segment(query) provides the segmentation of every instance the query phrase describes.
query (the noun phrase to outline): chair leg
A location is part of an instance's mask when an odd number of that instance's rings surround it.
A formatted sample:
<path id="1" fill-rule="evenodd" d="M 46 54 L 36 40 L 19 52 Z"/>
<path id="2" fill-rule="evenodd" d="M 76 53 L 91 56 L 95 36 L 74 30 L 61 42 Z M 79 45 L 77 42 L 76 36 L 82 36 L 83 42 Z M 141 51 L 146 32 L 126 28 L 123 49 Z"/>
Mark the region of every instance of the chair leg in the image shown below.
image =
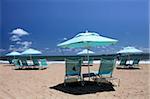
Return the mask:
<path id="1" fill-rule="evenodd" d="M 64 86 L 66 86 L 66 83 L 64 81 Z"/>
<path id="2" fill-rule="evenodd" d="M 83 81 L 81 81 L 81 86 L 84 86 L 85 84 L 85 82 Z"/>
<path id="3" fill-rule="evenodd" d="M 117 87 L 121 86 L 120 85 L 120 80 L 119 78 L 117 82 L 113 81 L 113 85 Z"/>

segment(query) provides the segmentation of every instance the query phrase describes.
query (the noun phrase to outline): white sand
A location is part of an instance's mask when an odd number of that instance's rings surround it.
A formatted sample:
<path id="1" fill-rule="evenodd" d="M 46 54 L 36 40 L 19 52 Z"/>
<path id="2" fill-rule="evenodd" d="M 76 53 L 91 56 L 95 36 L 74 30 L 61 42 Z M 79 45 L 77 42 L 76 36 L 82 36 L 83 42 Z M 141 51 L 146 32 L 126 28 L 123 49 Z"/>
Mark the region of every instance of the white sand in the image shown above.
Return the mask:
<path id="1" fill-rule="evenodd" d="M 124 70 L 118 69 L 120 70 L 115 70 L 113 76 L 118 78 L 121 80 L 120 87 L 114 87 L 114 91 L 106 91 L 106 89 L 102 92 L 100 88 L 99 90 L 97 84 L 94 90 L 93 85 L 90 88 L 89 85 L 83 87 L 77 86 L 73 88 L 69 87 L 70 88 L 66 88 L 62 86 L 63 84 L 65 68 L 64 64 L 60 64 L 52 63 L 53 64 L 49 64 L 49 68 L 44 70 L 13 70 L 13 66 L 8 64 L 0 64 L 0 99 L 148 99 L 150 96 L 150 91 L 148 90 L 150 87 L 150 81 L 149 77 L 150 77 L 149 73 L 150 71 L 150 65 L 140 65 L 141 69 L 137 70 L 137 69 L 128 70 Z M 69 90 L 73 92 L 84 93 L 83 91 L 88 91 L 87 92 L 87 94 L 77 95 L 72 94 L 69 92 L 65 92 Z M 96 64 L 90 68 L 94 70 L 98 69 L 99 64 Z M 81 69 L 84 72 L 88 69 L 85 67 Z M 84 89 L 81 92 L 80 90 Z"/>

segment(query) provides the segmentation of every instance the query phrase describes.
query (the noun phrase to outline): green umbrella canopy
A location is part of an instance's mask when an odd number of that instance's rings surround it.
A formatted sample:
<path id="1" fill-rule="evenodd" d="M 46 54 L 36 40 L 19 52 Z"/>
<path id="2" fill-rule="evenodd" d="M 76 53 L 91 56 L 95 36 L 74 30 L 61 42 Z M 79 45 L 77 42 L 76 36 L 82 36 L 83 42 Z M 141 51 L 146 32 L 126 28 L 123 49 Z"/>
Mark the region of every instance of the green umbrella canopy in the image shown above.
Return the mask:
<path id="1" fill-rule="evenodd" d="M 92 47 L 103 46 L 108 45 L 115 44 L 118 40 L 113 39 L 101 36 L 97 33 L 91 32 L 86 31 L 85 33 L 80 33 L 71 39 L 57 45 L 58 46 L 64 48 L 88 48 Z"/>

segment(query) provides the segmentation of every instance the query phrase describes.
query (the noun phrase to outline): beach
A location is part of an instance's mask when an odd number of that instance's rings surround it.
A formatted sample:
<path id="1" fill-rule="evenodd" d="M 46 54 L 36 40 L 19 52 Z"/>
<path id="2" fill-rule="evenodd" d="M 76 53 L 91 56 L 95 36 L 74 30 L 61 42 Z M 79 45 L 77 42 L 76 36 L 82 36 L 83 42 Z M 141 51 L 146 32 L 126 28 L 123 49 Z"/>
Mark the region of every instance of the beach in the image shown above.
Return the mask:
<path id="1" fill-rule="evenodd" d="M 14 66 L 9 64 L 0 64 L 0 99 L 149 99 L 150 95 L 150 90 L 149 92 L 150 85 L 150 81 L 149 77 L 150 77 L 149 73 L 150 69 L 150 64 L 140 64 L 140 69 L 115 69 L 113 73 L 113 76 L 119 79 L 120 79 L 120 86 L 105 86 L 103 89 L 99 87 L 96 83 L 88 84 L 84 86 L 76 85 L 72 86 L 74 85 L 63 86 L 65 70 L 65 64 L 63 63 L 51 63 L 47 69 L 43 70 L 14 70 Z M 93 70 L 97 70 L 99 66 L 99 64 L 94 64 L 94 66 L 89 67 Z M 83 66 L 82 71 L 82 72 L 86 72 L 87 68 Z"/>

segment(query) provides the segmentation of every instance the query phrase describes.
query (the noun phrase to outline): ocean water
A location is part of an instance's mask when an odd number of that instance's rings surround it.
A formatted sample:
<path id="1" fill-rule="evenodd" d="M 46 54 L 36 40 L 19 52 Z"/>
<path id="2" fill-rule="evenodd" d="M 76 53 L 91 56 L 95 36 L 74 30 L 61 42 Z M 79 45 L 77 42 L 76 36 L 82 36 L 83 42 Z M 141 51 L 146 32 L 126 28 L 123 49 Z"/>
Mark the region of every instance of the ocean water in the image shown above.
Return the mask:
<path id="1" fill-rule="evenodd" d="M 48 64 L 57 64 L 55 63 L 61 64 L 65 64 L 65 61 L 47 61 Z M 150 64 L 150 60 L 142 60 L 138 63 L 141 64 Z M 9 64 L 9 62 L 7 61 L 0 60 L 0 64 Z M 100 64 L 100 61 L 97 60 L 97 61 L 92 62 L 95 64 Z M 116 64 L 119 64 L 120 61 L 116 61 Z M 29 60 L 28 63 L 32 64 L 31 60 L 30 62 Z"/>
<path id="2" fill-rule="evenodd" d="M 122 59 L 129 59 L 130 57 L 130 60 L 135 59 L 139 59 L 141 60 L 140 63 L 149 64 L 150 56 L 150 54 L 148 53 L 143 53 L 141 54 L 130 54 L 130 56 L 125 54 L 120 55 L 116 54 L 111 54 L 95 55 L 91 55 L 90 57 L 94 58 L 94 63 L 99 63 L 99 60 L 103 58 L 111 58 L 119 60 Z M 69 56 L 69 55 L 67 56 L 32 56 L 32 58 L 42 59 L 43 58 L 47 59 L 47 60 L 49 64 L 56 63 L 64 63 L 64 59 L 67 58 L 88 58 L 84 56 L 75 55 Z M 0 63 L 7 63 L 9 59 L 10 60 L 11 60 L 15 57 L 1 56 L 0 59 Z M 30 57 L 28 56 L 20 56 L 15 58 L 24 58 L 28 60 L 30 60 Z"/>

